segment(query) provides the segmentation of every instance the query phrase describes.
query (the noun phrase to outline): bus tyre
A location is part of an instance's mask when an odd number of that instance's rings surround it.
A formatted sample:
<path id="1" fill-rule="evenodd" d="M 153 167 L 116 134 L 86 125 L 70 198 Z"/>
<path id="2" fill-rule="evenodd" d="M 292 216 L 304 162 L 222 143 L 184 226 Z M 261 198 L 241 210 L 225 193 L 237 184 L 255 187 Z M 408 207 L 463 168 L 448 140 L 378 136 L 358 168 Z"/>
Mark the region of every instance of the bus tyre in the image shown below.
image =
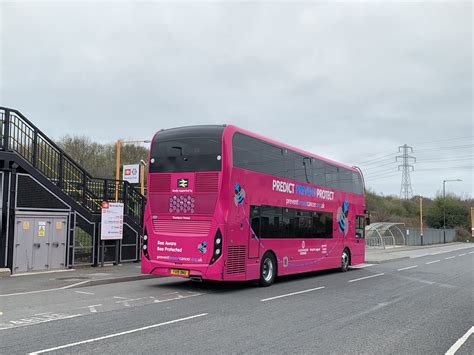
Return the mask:
<path id="1" fill-rule="evenodd" d="M 341 260 L 341 272 L 345 272 L 347 271 L 350 264 L 350 254 L 348 249 L 346 247 L 342 253 Z"/>
<path id="2" fill-rule="evenodd" d="M 260 273 L 260 277 L 259 284 L 263 287 L 267 287 L 273 284 L 276 277 L 277 270 L 277 266 L 275 258 L 273 254 L 269 252 L 264 254 L 261 262 Z"/>

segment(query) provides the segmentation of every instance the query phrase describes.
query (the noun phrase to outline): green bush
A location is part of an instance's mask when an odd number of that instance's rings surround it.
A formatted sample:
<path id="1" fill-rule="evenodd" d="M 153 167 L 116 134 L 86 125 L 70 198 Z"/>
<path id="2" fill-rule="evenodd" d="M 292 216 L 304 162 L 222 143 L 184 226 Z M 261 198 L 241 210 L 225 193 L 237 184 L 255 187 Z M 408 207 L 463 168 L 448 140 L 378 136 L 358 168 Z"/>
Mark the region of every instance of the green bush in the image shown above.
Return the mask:
<path id="1" fill-rule="evenodd" d="M 443 228 L 443 207 L 445 202 L 446 214 L 446 228 L 457 228 L 459 237 L 465 241 L 470 238 L 471 221 L 470 220 L 470 207 L 474 205 L 473 199 L 464 199 L 449 194 L 444 201 L 443 196 L 439 196 L 434 199 L 423 198 L 423 217 L 424 227 L 439 228 Z M 372 191 L 368 191 L 366 195 L 366 200 L 367 210 L 371 213 L 371 222 L 397 222 L 404 223 L 409 227 L 418 227 L 420 215 L 419 204 L 419 197 L 416 196 L 408 200 L 404 200 L 394 196 L 386 196 L 378 195 Z"/>

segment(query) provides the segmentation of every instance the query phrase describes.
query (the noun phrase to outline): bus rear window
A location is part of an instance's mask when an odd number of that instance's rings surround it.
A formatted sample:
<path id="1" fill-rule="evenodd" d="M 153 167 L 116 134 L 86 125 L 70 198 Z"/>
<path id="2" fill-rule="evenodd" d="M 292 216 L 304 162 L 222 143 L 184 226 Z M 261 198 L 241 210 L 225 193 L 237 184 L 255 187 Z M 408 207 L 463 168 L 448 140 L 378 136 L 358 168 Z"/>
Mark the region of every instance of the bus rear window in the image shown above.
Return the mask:
<path id="1" fill-rule="evenodd" d="M 167 131 L 159 132 L 155 137 L 152 144 L 150 158 L 150 173 L 212 171 L 217 171 L 221 170 L 222 153 L 222 144 L 221 140 L 222 132 L 222 128 L 215 132 L 202 132 L 203 130 L 200 126 L 194 133 L 191 128 L 187 128 L 185 132 L 181 132 L 185 129 L 175 129 Z M 198 133 L 208 133 L 202 135 Z"/>

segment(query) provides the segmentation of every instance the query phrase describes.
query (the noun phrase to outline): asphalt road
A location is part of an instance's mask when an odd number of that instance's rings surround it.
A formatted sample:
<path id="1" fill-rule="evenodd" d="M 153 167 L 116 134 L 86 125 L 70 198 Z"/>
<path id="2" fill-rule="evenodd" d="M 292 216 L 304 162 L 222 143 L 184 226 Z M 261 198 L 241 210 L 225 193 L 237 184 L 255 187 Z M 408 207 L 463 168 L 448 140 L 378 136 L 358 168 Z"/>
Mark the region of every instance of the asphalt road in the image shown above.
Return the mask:
<path id="1" fill-rule="evenodd" d="M 474 248 L 462 250 L 353 269 L 346 273 L 327 271 L 281 278 L 270 288 L 260 288 L 251 283 L 200 283 L 179 279 L 153 279 L 98 286 L 55 290 L 45 292 L 0 296 L 0 354 L 49 353 L 110 353 L 119 354 L 142 353 L 297 353 L 444 354 L 458 342 L 457 354 L 474 354 L 474 335 L 467 337 L 474 324 Z"/>

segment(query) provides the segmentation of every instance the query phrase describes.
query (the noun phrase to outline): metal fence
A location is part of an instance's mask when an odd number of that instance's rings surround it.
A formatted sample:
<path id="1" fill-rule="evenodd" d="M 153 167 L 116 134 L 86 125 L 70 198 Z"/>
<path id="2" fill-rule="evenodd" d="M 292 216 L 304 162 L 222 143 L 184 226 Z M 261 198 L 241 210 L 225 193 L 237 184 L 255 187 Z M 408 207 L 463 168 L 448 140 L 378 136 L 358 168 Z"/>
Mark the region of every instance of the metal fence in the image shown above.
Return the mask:
<path id="1" fill-rule="evenodd" d="M 455 229 L 446 229 L 444 238 L 444 229 L 435 229 L 429 228 L 423 230 L 423 245 L 438 244 L 444 243 L 444 241 L 447 243 L 455 241 L 456 233 Z M 408 235 L 405 236 L 407 245 L 413 245 L 411 246 L 421 245 L 420 229 L 416 229 L 408 228 Z"/>
<path id="2" fill-rule="evenodd" d="M 437 244 L 453 242 L 455 240 L 456 234 L 455 229 L 434 229 L 430 228 L 424 229 L 423 238 L 423 242 L 420 236 L 420 230 L 415 228 L 406 228 L 404 224 L 402 223 L 377 222 L 366 227 L 366 248 L 383 248 L 410 245 L 412 246 Z"/>

